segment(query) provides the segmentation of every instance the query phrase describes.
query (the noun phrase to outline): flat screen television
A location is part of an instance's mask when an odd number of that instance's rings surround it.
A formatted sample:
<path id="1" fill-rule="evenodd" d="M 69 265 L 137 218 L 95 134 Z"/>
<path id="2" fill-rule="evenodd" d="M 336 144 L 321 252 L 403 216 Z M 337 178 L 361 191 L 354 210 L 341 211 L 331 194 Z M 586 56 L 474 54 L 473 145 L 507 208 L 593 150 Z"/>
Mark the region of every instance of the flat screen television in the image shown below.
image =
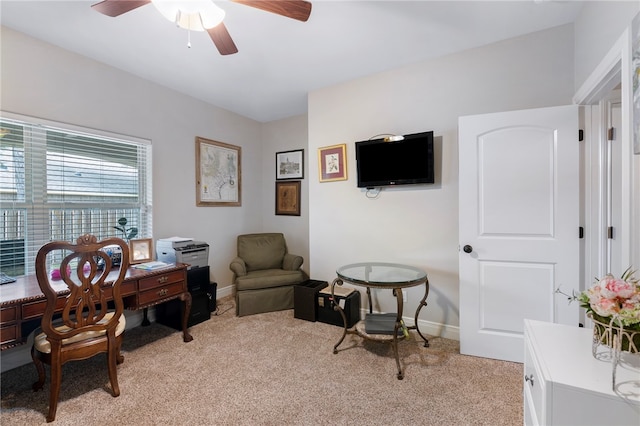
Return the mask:
<path id="1" fill-rule="evenodd" d="M 404 135 L 404 139 L 394 141 L 393 137 L 356 142 L 357 184 L 358 188 L 369 188 L 398 185 L 421 184 L 429 184 L 434 183 L 434 164 L 433 131 Z"/>

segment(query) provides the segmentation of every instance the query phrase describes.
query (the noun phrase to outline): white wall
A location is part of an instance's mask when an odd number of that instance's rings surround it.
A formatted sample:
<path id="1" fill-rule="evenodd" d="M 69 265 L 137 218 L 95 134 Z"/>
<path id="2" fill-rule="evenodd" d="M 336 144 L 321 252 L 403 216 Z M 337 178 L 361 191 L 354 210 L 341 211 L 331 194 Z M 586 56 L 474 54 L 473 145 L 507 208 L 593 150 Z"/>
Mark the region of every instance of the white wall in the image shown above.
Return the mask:
<path id="1" fill-rule="evenodd" d="M 574 24 L 575 40 L 575 78 L 574 89 L 578 90 L 618 39 L 622 33 L 631 22 L 632 18 L 640 11 L 640 1 L 634 0 L 628 1 L 586 1 Z"/>
<path id="2" fill-rule="evenodd" d="M 309 180 L 309 200 L 311 275 L 314 279 L 333 280 L 338 266 L 368 260 L 404 263 L 420 267 L 428 272 L 431 285 L 428 306 L 420 316 L 432 325 L 445 324 L 443 335 L 457 337 L 458 311 L 458 208 L 458 180 L 457 119 L 464 115 L 548 106 L 570 104 L 573 93 L 573 27 L 568 25 L 540 32 L 312 92 L 309 96 L 309 138 L 310 164 L 317 164 L 317 147 L 347 143 L 348 181 L 321 183 L 314 177 Z M 378 199 L 368 199 L 363 191 L 356 187 L 354 142 L 382 133 L 408 134 L 432 129 L 436 137 L 436 185 L 383 190 Z M 405 313 L 410 318 L 424 292 L 420 287 L 410 288 Z M 388 291 L 381 294 L 376 309 L 389 312 L 396 309 Z"/>
<path id="3" fill-rule="evenodd" d="M 308 211 L 309 187 L 308 182 L 316 176 L 316 169 L 315 164 L 309 164 L 307 144 L 308 135 L 306 114 L 263 124 L 262 130 L 263 155 L 262 162 L 262 186 L 263 200 L 261 229 L 265 232 L 281 232 L 285 234 L 288 249 L 290 253 L 303 256 L 304 262 L 302 269 L 308 273 L 310 265 L 309 248 L 309 230 Z M 290 151 L 304 149 L 304 179 L 301 179 L 301 216 L 291 216 L 275 215 L 276 152 Z"/>
<path id="4" fill-rule="evenodd" d="M 230 290 L 231 276 L 228 263 L 235 255 L 236 235 L 247 230 L 260 230 L 262 225 L 263 191 L 259 183 L 262 179 L 263 155 L 260 123 L 186 96 L 89 59 L 2 27 L 1 53 L 2 79 L 1 110 L 92 128 L 150 139 L 153 147 L 153 206 L 154 238 L 184 236 L 207 242 L 210 246 L 211 278 L 218 282 L 219 294 Z M 242 150 L 242 207 L 195 207 L 195 139 L 196 135 L 239 146 Z"/>

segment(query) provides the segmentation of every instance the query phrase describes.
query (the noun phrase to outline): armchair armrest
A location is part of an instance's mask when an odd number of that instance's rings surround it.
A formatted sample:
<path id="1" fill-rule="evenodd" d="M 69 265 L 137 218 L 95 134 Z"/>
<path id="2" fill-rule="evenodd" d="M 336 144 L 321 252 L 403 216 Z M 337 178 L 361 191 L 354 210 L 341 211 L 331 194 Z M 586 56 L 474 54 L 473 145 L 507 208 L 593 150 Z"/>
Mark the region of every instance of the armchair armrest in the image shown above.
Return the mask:
<path id="1" fill-rule="evenodd" d="M 246 265 L 245 261 L 241 258 L 237 257 L 232 260 L 232 261 L 230 265 L 230 269 L 233 271 L 236 276 L 242 276 L 247 275 Z"/>
<path id="2" fill-rule="evenodd" d="M 282 269 L 287 270 L 294 271 L 299 269 L 303 263 L 303 257 L 294 254 L 286 253 L 283 259 L 283 264 Z"/>

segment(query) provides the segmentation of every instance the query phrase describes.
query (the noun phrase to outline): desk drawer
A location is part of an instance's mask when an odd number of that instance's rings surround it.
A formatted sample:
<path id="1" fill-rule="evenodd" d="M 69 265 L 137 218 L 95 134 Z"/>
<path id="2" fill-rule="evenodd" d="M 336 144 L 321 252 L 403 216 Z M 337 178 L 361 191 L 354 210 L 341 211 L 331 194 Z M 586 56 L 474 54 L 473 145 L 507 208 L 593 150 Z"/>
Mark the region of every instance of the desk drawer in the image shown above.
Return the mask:
<path id="1" fill-rule="evenodd" d="M 153 304 L 157 302 L 180 294 L 184 292 L 184 281 L 174 283 L 165 285 L 161 287 L 145 291 L 141 291 L 139 294 L 138 308 L 142 307 L 146 305 Z"/>
<path id="2" fill-rule="evenodd" d="M 15 306 L 11 306 L 11 307 L 0 309 L 0 323 L 5 323 L 17 320 L 17 307 Z"/>
<path id="3" fill-rule="evenodd" d="M 4 343 L 16 341 L 18 337 L 18 324 L 8 326 L 4 326 L 0 328 L 0 343 L 4 344 Z"/>
<path id="4" fill-rule="evenodd" d="M 46 300 L 42 300 L 42 301 L 26 303 L 22 305 L 22 319 L 25 320 L 37 318 L 41 318 L 45 310 L 46 304 Z M 56 304 L 56 311 L 61 311 L 64 307 L 66 296 L 58 297 Z"/>
<path id="5" fill-rule="evenodd" d="M 46 300 L 42 300 L 42 301 L 26 303 L 22 305 L 22 319 L 26 320 L 36 318 L 42 317 L 46 306 Z M 135 295 L 136 291 L 136 285 L 135 281 L 129 281 L 121 284 L 121 296 Z M 61 311 L 64 307 L 67 296 L 58 296 L 56 303 L 56 312 Z M 104 289 L 104 293 L 108 301 L 112 300 L 112 287 L 108 287 Z M 3 321 L 4 323 L 4 316 Z"/>
<path id="6" fill-rule="evenodd" d="M 184 271 L 173 271 L 164 274 L 146 278 L 139 279 L 139 288 L 138 286 L 140 292 L 151 289 L 159 287 L 166 287 L 174 283 L 179 282 L 181 286 L 185 286 L 185 276 Z"/>
<path id="7" fill-rule="evenodd" d="M 136 285 L 135 281 L 128 281 L 122 283 L 120 289 L 121 297 L 132 295 L 136 293 Z M 113 296 L 111 287 L 104 288 L 104 293 L 108 300 L 112 300 Z"/>

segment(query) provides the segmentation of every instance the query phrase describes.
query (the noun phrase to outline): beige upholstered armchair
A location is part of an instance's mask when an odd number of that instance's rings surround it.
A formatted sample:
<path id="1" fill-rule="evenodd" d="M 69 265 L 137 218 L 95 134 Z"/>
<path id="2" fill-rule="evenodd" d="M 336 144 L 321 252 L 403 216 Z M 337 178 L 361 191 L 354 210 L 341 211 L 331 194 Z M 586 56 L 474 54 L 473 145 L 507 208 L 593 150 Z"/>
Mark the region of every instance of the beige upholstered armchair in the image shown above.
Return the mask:
<path id="1" fill-rule="evenodd" d="M 284 235 L 280 233 L 261 233 L 241 235 L 237 237 L 237 257 L 230 263 L 230 268 L 234 274 L 236 313 L 239 316 L 289 309 L 293 309 L 293 287 L 309 278 L 300 268 L 303 262 L 303 257 L 288 253 Z"/>

